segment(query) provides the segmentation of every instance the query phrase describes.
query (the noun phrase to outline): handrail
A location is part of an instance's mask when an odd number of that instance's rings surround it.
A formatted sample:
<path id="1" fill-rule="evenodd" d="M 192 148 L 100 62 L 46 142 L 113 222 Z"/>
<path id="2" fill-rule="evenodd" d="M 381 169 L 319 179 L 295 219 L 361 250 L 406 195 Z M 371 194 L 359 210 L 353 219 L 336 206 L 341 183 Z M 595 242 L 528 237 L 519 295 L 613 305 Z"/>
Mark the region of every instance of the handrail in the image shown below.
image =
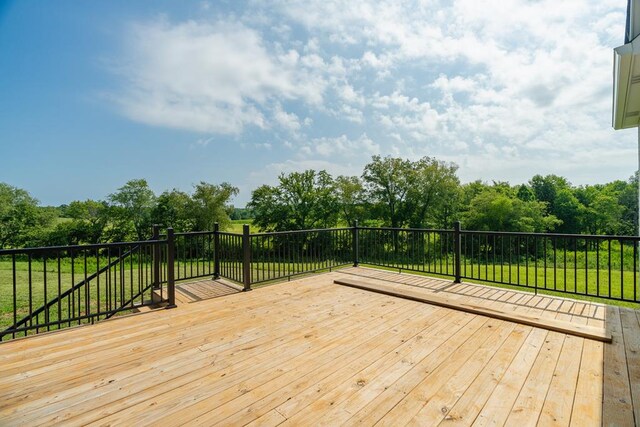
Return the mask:
<path id="1" fill-rule="evenodd" d="M 178 232 L 174 233 L 174 236 L 178 237 L 179 236 L 186 236 L 205 235 L 212 235 L 216 232 L 212 231 L 195 231 L 193 232 Z M 167 235 L 162 235 L 165 236 Z"/>
<path id="2" fill-rule="evenodd" d="M 223 231 L 222 231 L 215 232 L 220 235 L 231 236 L 235 236 L 242 237 L 243 234 L 242 233 L 238 233 Z M 251 234 L 254 235 L 256 234 Z"/>
<path id="3" fill-rule="evenodd" d="M 149 241 L 119 244 L 118 246 L 129 246 L 138 243 L 138 245 L 123 254 L 96 272 L 88 276 L 61 294 L 57 296 L 9 327 L 4 330 L 1 335 L 5 335 L 13 332 L 28 322 L 63 300 L 63 299 L 67 297 L 89 283 L 94 279 L 107 271 L 112 267 L 123 261 L 127 257 L 134 253 L 140 246 L 143 243 L 152 245 L 162 243 L 162 241 L 149 240 Z M 82 248 L 90 247 L 95 248 L 96 245 L 89 245 L 85 246 L 82 246 Z M 77 244 L 75 247 L 69 247 L 71 251 L 78 248 Z M 54 247 L 46 249 L 54 250 Z M 114 247 L 112 244 L 108 247 Z M 121 304 L 124 306 L 127 304 Z"/>
<path id="4" fill-rule="evenodd" d="M 120 242 L 106 243 L 102 243 L 82 245 L 56 246 L 36 247 L 9 249 L 0 249 L 0 256 L 13 255 L 44 252 L 65 251 L 99 249 L 111 248 L 126 247 L 133 245 L 147 244 L 157 242 L 161 244 L 162 240 L 144 240 L 142 241 Z"/>
<path id="5" fill-rule="evenodd" d="M 463 234 L 484 235 L 501 235 L 524 236 L 549 237 L 560 238 L 583 238 L 607 240 L 636 240 L 640 241 L 640 236 L 622 235 L 602 235 L 580 234 L 558 233 L 540 233 L 497 231 L 467 230 L 463 229 L 459 232 Z M 454 233 L 455 230 L 451 229 L 439 229 L 417 228 L 385 227 L 379 227 L 359 226 L 358 228 L 362 230 L 398 231 L 432 232 L 437 233 Z"/>
<path id="6" fill-rule="evenodd" d="M 342 231 L 351 230 L 351 227 L 344 227 L 342 228 L 333 228 L 317 229 L 299 230 L 285 231 L 271 232 L 251 233 L 251 236 L 268 236 L 287 235 L 298 234 L 311 233 L 315 233 L 331 231 Z"/>
<path id="7" fill-rule="evenodd" d="M 438 229 L 416 228 L 392 227 L 381 227 L 361 226 L 356 227 L 361 230 L 372 230 L 395 231 L 404 231 L 427 232 L 449 232 L 453 234 L 454 230 L 444 229 Z"/>

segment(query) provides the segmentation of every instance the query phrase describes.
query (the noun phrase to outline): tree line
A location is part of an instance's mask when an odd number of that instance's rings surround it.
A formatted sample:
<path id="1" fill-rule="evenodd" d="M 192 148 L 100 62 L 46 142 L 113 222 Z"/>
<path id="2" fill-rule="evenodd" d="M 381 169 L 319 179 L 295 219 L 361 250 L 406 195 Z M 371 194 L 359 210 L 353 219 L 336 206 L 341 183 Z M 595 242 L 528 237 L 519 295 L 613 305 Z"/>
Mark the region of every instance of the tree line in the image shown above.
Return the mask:
<path id="1" fill-rule="evenodd" d="M 215 222 L 221 223 L 223 227 L 229 223 L 230 217 L 244 214 L 242 210 L 236 211 L 230 203 L 231 198 L 237 194 L 238 189 L 227 183 L 217 184 L 202 182 L 193 186 L 193 191 L 189 193 L 175 189 L 156 195 L 149 187 L 146 179 L 132 179 L 104 200 L 75 201 L 58 207 L 42 207 L 28 192 L 5 183 L 0 183 L 0 249 L 8 248 L 86 244 L 150 239 L 153 223 L 165 228 L 170 227 L 182 232 L 212 229 Z"/>
<path id="2" fill-rule="evenodd" d="M 200 182 L 189 192 L 172 189 L 156 195 L 144 179 L 132 179 L 104 200 L 75 201 L 58 207 L 43 207 L 25 190 L 0 182 L 0 248 L 35 246 L 49 246 L 149 239 L 152 224 L 173 228 L 179 232 L 211 230 L 216 221 L 224 227 L 233 219 L 250 219 L 262 231 L 279 231 L 350 226 L 357 220 L 362 225 L 379 226 L 452 229 L 454 221 L 461 220 L 465 229 L 485 231 L 555 232 L 559 233 L 633 235 L 637 234 L 637 177 L 602 184 L 574 186 L 566 178 L 555 175 L 535 175 L 526 184 L 512 185 L 507 182 L 473 182 L 461 184 L 456 164 L 429 157 L 413 160 L 391 157 L 373 156 L 359 176 L 333 176 L 325 171 L 308 170 L 279 175 L 277 185 L 262 185 L 253 191 L 246 209 L 235 208 L 230 202 L 239 190 L 229 183 L 215 184 Z"/>
<path id="3" fill-rule="evenodd" d="M 333 227 L 339 225 L 352 225 L 356 219 L 363 225 L 379 226 L 452 229 L 454 221 L 461 220 L 465 229 L 484 231 L 554 232 L 576 234 L 636 235 L 637 231 L 637 179 L 635 175 L 626 181 L 619 180 L 604 184 L 573 186 L 566 178 L 555 175 L 535 175 L 527 183 L 512 186 L 507 182 L 488 182 L 476 181 L 462 185 L 457 175 L 458 168 L 456 164 L 425 157 L 415 161 L 400 158 L 373 156 L 360 176 L 339 176 L 334 178 L 327 172 L 310 170 L 279 175 L 278 186 L 263 185 L 255 190 L 248 206 L 254 214 L 254 224 L 263 230 L 272 231 Z"/>

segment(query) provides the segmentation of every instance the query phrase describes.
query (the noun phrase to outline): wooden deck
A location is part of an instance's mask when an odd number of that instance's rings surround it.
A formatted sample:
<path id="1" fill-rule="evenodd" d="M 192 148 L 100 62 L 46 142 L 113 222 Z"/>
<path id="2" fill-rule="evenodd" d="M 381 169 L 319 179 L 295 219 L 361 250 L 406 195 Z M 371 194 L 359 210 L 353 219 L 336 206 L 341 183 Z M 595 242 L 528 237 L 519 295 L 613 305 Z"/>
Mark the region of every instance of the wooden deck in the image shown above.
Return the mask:
<path id="1" fill-rule="evenodd" d="M 196 301 L 182 301 L 177 309 L 148 312 L 87 326 L 0 344 L 0 425 L 264 425 L 504 425 L 609 425 L 632 426 L 640 417 L 640 313 L 629 309 L 515 292 L 502 289 L 363 268 L 351 268 L 240 293 Z M 334 284 L 334 279 L 347 277 L 434 294 L 497 309 L 608 328 L 614 338 L 611 344 Z"/>
<path id="2" fill-rule="evenodd" d="M 209 278 L 204 279 L 185 281 L 176 284 L 176 300 L 177 304 L 191 303 L 213 298 L 234 294 L 242 291 L 242 287 L 223 280 L 213 280 Z"/>

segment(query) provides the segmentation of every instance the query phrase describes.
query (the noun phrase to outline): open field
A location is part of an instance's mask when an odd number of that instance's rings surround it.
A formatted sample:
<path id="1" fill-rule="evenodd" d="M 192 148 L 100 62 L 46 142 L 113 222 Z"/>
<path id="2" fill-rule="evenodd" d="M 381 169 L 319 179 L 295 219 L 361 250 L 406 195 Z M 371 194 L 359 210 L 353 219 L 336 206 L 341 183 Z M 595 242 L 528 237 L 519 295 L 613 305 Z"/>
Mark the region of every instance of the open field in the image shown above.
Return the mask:
<path id="1" fill-rule="evenodd" d="M 252 232 L 258 232 L 257 228 L 253 225 L 253 223 L 251 219 L 243 219 L 241 220 L 231 220 L 231 222 L 230 226 L 226 229 L 224 231 L 233 233 L 237 233 L 241 234 L 243 231 L 243 225 L 247 223 L 250 227 Z"/>

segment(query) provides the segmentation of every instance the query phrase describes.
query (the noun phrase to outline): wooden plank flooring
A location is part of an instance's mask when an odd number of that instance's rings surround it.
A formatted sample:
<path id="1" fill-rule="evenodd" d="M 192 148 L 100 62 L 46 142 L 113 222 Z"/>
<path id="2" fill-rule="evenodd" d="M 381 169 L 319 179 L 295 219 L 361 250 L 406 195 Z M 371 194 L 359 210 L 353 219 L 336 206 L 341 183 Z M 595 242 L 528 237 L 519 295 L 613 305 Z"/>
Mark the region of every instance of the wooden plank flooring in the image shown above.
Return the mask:
<path id="1" fill-rule="evenodd" d="M 416 290 L 406 286 L 402 288 L 378 284 L 371 281 L 348 279 L 334 279 L 335 284 L 342 285 L 410 300 L 466 312 L 479 315 L 549 330 L 610 343 L 612 339 L 612 335 L 603 328 L 594 327 L 584 324 L 579 324 L 564 320 L 552 319 L 545 317 L 524 315 L 512 310 L 498 310 L 487 307 L 487 303 L 483 301 L 481 304 L 473 304 L 440 296 L 435 296 L 433 292 L 421 290 Z"/>
<path id="2" fill-rule="evenodd" d="M 176 297 L 177 303 L 187 303 L 234 294 L 242 291 L 242 288 L 239 286 L 221 279 L 217 280 L 213 280 L 210 278 L 206 278 L 202 279 L 180 282 L 176 284 Z"/>
<path id="3" fill-rule="evenodd" d="M 364 268 L 351 268 L 244 292 L 234 292 L 214 298 L 180 298 L 178 308 L 138 314 L 83 327 L 0 344 L 0 425 L 7 425 L 331 425 L 631 425 L 637 423 L 640 398 L 640 313 L 634 310 L 437 279 Z M 522 314 L 605 328 L 614 338 L 610 344 L 493 318 L 333 284 L 334 279 L 357 277 L 393 287 L 405 287 L 494 310 L 509 309 Z M 207 290 L 208 280 L 191 284 L 190 294 L 215 295 L 219 290 Z"/>

